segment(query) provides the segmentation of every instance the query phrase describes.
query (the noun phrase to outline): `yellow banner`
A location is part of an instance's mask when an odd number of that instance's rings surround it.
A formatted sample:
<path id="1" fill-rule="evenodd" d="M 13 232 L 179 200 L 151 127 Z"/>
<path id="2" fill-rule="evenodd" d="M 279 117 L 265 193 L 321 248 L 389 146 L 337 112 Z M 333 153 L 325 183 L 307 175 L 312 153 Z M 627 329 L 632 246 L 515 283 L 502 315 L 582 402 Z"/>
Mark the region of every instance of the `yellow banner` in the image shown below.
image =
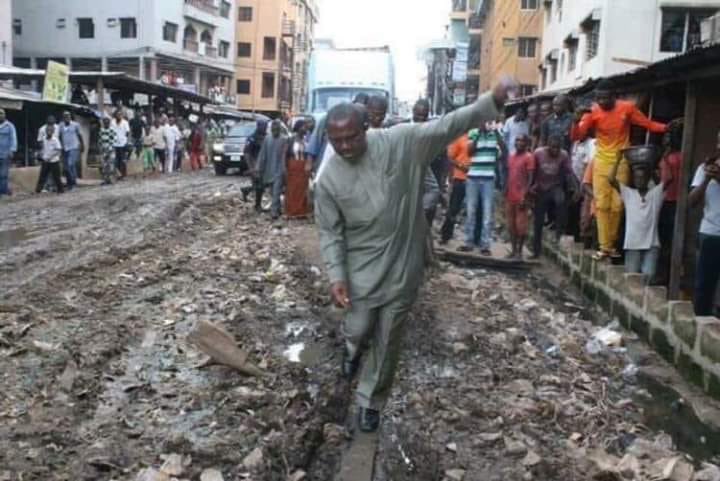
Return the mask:
<path id="1" fill-rule="evenodd" d="M 67 66 L 53 61 L 49 61 L 47 66 L 43 92 L 43 100 L 58 102 L 66 102 L 69 91 L 69 70 Z"/>

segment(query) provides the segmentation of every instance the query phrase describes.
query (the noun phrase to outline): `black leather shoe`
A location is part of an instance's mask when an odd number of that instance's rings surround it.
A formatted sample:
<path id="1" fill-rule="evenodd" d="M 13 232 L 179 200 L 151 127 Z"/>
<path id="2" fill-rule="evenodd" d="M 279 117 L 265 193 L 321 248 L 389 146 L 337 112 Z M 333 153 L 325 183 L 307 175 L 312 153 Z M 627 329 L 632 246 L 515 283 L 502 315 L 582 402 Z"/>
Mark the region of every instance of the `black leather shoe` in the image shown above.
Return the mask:
<path id="1" fill-rule="evenodd" d="M 359 359 L 350 359 L 348 352 L 344 349 L 341 368 L 342 374 L 346 379 L 351 380 L 354 378 L 358 370 L 359 364 Z"/>
<path id="2" fill-rule="evenodd" d="M 360 407 L 358 415 L 359 417 L 358 421 L 358 425 L 359 429 L 363 432 L 369 433 L 377 431 L 379 426 L 380 418 L 380 412 L 376 410 L 365 408 Z"/>

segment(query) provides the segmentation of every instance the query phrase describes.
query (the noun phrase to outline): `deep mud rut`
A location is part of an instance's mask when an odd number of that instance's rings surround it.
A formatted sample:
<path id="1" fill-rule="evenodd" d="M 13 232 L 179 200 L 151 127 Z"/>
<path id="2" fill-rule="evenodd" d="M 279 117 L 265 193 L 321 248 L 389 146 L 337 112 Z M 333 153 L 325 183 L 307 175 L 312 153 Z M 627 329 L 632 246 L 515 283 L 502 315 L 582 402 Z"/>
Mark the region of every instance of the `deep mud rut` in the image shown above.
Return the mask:
<path id="1" fill-rule="evenodd" d="M 227 480 L 332 480 L 348 438 L 350 386 L 339 378 L 338 314 L 329 307 L 312 226 L 302 222 L 273 226 L 240 200 L 241 178 L 219 178 L 205 173 L 123 183 L 108 189 L 88 188 L 63 196 L 32 197 L 0 204 L 0 455 L 0 480 L 134 480 L 145 467 L 159 469 L 166 454 L 187 456 L 180 479 L 198 480 L 203 469 L 219 469 Z M 621 374 L 627 359 L 613 353 L 589 356 L 582 349 L 593 328 L 576 297 L 539 281 L 541 275 L 510 275 L 444 266 L 433 272 L 414 311 L 394 394 L 383 418 L 375 469 L 377 481 L 443 480 L 449 470 L 463 470 L 466 481 L 532 479 L 557 480 L 590 479 L 592 468 L 571 449 L 601 447 L 619 452 L 637 436 L 652 438 L 659 433 L 643 427 L 642 404 L 636 397 L 650 394 Z M 262 379 L 247 378 L 226 367 L 214 365 L 185 340 L 194 323 L 202 318 L 219 324 L 232 333 L 269 376 Z M 251 462 L 246 457 L 259 447 L 262 457 Z"/>

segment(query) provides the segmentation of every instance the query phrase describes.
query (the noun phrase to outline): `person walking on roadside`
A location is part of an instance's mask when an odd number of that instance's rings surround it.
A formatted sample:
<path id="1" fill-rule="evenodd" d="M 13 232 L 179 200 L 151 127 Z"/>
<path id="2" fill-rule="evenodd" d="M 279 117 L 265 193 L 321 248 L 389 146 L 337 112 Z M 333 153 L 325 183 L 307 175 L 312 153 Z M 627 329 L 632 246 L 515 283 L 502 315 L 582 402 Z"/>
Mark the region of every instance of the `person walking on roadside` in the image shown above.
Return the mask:
<path id="1" fill-rule="evenodd" d="M 241 188 L 244 203 L 248 201 L 248 197 L 251 191 L 255 193 L 255 210 L 258 214 L 262 209 L 262 197 L 265 187 L 262 180 L 257 174 L 257 163 L 267 132 L 267 121 L 263 120 L 257 120 L 255 131 L 247 140 L 244 150 L 244 158 L 247 164 L 247 167 L 251 177 L 252 185 Z"/>
<path id="2" fill-rule="evenodd" d="M 296 218 L 306 218 L 310 213 L 310 209 L 308 193 L 309 188 L 310 174 L 312 167 L 312 160 L 305 154 L 306 140 L 306 123 L 304 119 L 300 119 L 295 122 L 293 129 L 294 134 L 293 138 L 289 140 L 286 150 L 286 172 L 285 213 L 286 217 L 291 219 Z"/>
<path id="3" fill-rule="evenodd" d="M 689 203 L 691 207 L 704 206 L 703 215 L 699 231 L 699 247 L 695 281 L 694 304 L 696 316 L 708 316 L 713 315 L 715 297 L 720 279 L 720 131 L 717 138 L 716 153 L 699 166 L 692 181 L 692 190 L 689 197 Z"/>
<path id="4" fill-rule="evenodd" d="M 365 113 L 359 106 L 345 103 L 334 106 L 327 116 L 328 138 L 336 153 L 327 162 L 316 186 L 316 219 L 320 235 L 321 250 L 329 273 L 332 299 L 347 312 L 343 326 L 346 346 L 342 367 L 346 377 L 353 377 L 359 366 L 362 345 L 367 342 L 369 347 L 356 392 L 359 409 L 359 429 L 368 432 L 377 430 L 382 409 L 390 393 L 399 358 L 403 331 L 423 277 L 425 265 L 427 226 L 422 203 L 424 177 L 428 167 L 439 151 L 472 127 L 496 118 L 506 99 L 510 82 L 497 86 L 492 94 L 483 95 L 473 104 L 432 122 L 399 125 L 389 129 L 377 129 L 367 132 Z"/>
<path id="5" fill-rule="evenodd" d="M 72 119 L 72 115 L 68 110 L 63 113 L 63 121 L 59 127 L 59 135 L 61 143 L 63 147 L 63 170 L 66 178 L 67 186 L 67 190 L 71 190 L 76 187 L 77 179 L 77 166 L 80 160 L 82 152 L 84 152 L 84 142 L 79 124 Z"/>
<path id="6" fill-rule="evenodd" d="M 177 125 L 176 124 L 176 117 L 171 115 L 168 119 L 166 124 L 163 126 L 163 130 L 166 148 L 166 173 L 174 173 L 177 162 L 178 150 L 179 150 L 178 146 L 182 139 L 182 135 Z"/>
<path id="7" fill-rule="evenodd" d="M 453 238 L 455 225 L 457 218 L 461 211 L 464 204 L 467 174 L 471 162 L 469 137 L 465 134 L 454 142 L 448 148 L 448 157 L 452 165 L 452 182 L 449 203 L 444 222 L 441 229 L 441 235 L 440 244 L 445 245 Z"/>
<path id="8" fill-rule="evenodd" d="M 604 79 L 597 85 L 595 93 L 595 102 L 590 112 L 579 112 L 572 130 L 572 140 L 583 140 L 593 128 L 596 134 L 596 151 L 593 166 L 593 192 L 596 208 L 596 215 L 600 248 L 593 258 L 597 260 L 620 256 L 616 248 L 623 209 L 622 201 L 619 195 L 610 185 L 608 179 L 619 152 L 629 145 L 630 130 L 633 125 L 642 127 L 654 133 L 664 133 L 669 129 L 666 124 L 649 120 L 632 102 L 617 100 L 611 84 Z M 630 173 L 627 161 L 622 161 L 616 177 L 622 183 L 628 183 Z"/>
<path id="9" fill-rule="evenodd" d="M 286 151 L 288 142 L 286 137 L 282 135 L 281 124 L 280 120 L 274 120 L 271 125 L 271 135 L 265 137 L 259 156 L 257 163 L 257 177 L 262 182 L 263 192 L 267 186 L 271 186 L 272 192 L 272 200 L 271 215 L 273 220 L 277 220 L 280 216 L 281 212 L 281 198 L 284 178 L 286 173 L 286 161 L 285 163 Z"/>
<path id="10" fill-rule="evenodd" d="M 188 143 L 189 145 L 190 158 L 191 170 L 200 170 L 204 167 L 203 164 L 202 159 L 205 149 L 204 143 L 205 141 L 203 128 L 199 122 L 194 124 Z"/>
<path id="11" fill-rule="evenodd" d="M 116 139 L 117 133 L 111 126 L 111 119 L 108 117 L 103 117 L 101 127 L 98 134 L 98 147 L 101 157 L 101 165 L 100 170 L 103 181 L 101 185 L 111 185 L 116 166 L 114 160 Z"/>
<path id="12" fill-rule="evenodd" d="M 139 110 L 134 112 L 133 117 L 129 120 L 130 134 L 131 140 L 130 145 L 135 154 L 136 158 L 140 158 L 142 153 L 145 134 L 146 127 Z"/>
<path id="13" fill-rule="evenodd" d="M 466 210 L 465 243 L 458 249 L 462 252 L 471 252 L 475 247 L 479 247 L 481 254 L 485 256 L 491 256 L 491 247 L 494 228 L 494 200 L 498 163 L 501 153 L 501 143 L 497 132 L 489 130 L 485 124 L 469 132 L 471 155 L 471 164 L 467 175 L 466 188 Z M 482 204 L 482 230 L 478 245 L 476 237 L 476 224 L 478 220 L 478 206 Z"/>
<path id="14" fill-rule="evenodd" d="M 567 207 L 567 195 L 566 190 L 567 186 L 577 195 L 580 191 L 571 167 L 568 153 L 562 149 L 562 138 L 558 136 L 551 136 L 548 141 L 548 146 L 537 149 L 534 154 L 536 165 L 535 181 L 531 191 L 535 205 L 534 210 L 533 251 L 532 258 L 536 259 L 540 257 L 542 245 L 542 233 L 546 215 L 552 208 L 556 222 L 556 242 L 563 235 L 566 223 Z"/>
<path id="15" fill-rule="evenodd" d="M 512 153 L 508 159 L 508 178 L 505 190 L 506 210 L 506 220 L 511 241 L 511 252 L 509 258 L 522 260 L 525 241 L 528 235 L 529 215 L 529 196 L 531 187 L 533 183 L 536 164 L 534 155 L 527 150 L 529 145 L 530 139 L 528 135 L 521 135 L 516 138 L 516 143 Z"/>
<path id="16" fill-rule="evenodd" d="M 153 123 L 149 130 L 149 135 L 152 139 L 155 160 L 158 165 L 160 173 L 166 171 L 166 152 L 167 148 L 165 138 L 164 128 L 162 123 L 163 121 L 162 117 L 158 115 L 154 118 Z"/>
<path id="17" fill-rule="evenodd" d="M 45 136 L 42 143 L 42 164 L 36 187 L 36 193 L 41 193 L 46 182 L 48 175 L 52 176 L 57 187 L 57 193 L 62 194 L 64 190 L 61 180 L 60 165 L 63 148 L 61 142 L 55 134 L 56 125 L 47 125 Z"/>
<path id="18" fill-rule="evenodd" d="M 111 127 L 115 132 L 116 135 L 114 147 L 115 151 L 115 161 L 117 170 L 120 172 L 120 181 L 127 177 L 128 137 L 130 133 L 129 123 L 123 118 L 122 110 L 118 109 L 115 113 L 114 119 L 111 123 Z"/>
<path id="19" fill-rule="evenodd" d="M 561 140 L 561 148 L 567 152 L 571 152 L 572 143 L 571 136 L 571 131 L 574 121 L 573 114 L 569 112 L 570 105 L 569 98 L 562 94 L 555 97 L 552 102 L 552 113 L 542 122 L 540 133 L 540 147 L 548 146 L 549 138 L 553 136 L 558 136 Z"/>
<path id="20" fill-rule="evenodd" d="M 12 160 L 18 148 L 17 137 L 17 133 L 14 125 L 7 119 L 5 110 L 0 108 L 0 197 L 4 195 L 11 196 L 11 191 L 9 187 L 9 171 Z"/>

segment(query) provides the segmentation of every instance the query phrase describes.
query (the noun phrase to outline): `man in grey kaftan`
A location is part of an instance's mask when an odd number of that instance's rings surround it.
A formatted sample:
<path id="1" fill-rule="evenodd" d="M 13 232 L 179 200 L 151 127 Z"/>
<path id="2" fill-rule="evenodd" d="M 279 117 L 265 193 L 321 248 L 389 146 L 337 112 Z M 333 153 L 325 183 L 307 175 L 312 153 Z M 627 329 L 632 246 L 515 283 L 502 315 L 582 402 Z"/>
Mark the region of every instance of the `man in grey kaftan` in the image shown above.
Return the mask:
<path id="1" fill-rule="evenodd" d="M 331 158 L 316 186 L 316 221 L 319 228 L 322 253 L 327 265 L 334 301 L 348 310 L 343 328 L 347 343 L 347 354 L 351 360 L 358 360 L 364 339 L 370 344 L 357 390 L 357 400 L 360 407 L 360 429 L 374 431 L 379 423 L 379 413 L 389 394 L 397 364 L 404 326 L 422 280 L 425 263 L 425 242 L 427 227 L 422 205 L 423 185 L 428 165 L 451 142 L 478 124 L 495 119 L 511 85 L 498 86 L 493 93 L 481 96 L 473 105 L 458 110 L 436 121 L 420 124 L 400 125 L 388 130 L 374 130 L 366 133 L 360 117 L 351 115 L 347 104 L 335 107 L 328 115 L 328 135 L 337 153 Z"/>
<path id="2" fill-rule="evenodd" d="M 287 138 L 281 134 L 280 121 L 274 120 L 271 126 L 271 135 L 265 137 L 257 160 L 257 173 L 258 185 L 262 186 L 263 190 L 270 185 L 272 191 L 272 201 L 271 214 L 273 219 L 277 219 L 280 215 L 283 184 L 286 173 L 286 160 Z"/>

